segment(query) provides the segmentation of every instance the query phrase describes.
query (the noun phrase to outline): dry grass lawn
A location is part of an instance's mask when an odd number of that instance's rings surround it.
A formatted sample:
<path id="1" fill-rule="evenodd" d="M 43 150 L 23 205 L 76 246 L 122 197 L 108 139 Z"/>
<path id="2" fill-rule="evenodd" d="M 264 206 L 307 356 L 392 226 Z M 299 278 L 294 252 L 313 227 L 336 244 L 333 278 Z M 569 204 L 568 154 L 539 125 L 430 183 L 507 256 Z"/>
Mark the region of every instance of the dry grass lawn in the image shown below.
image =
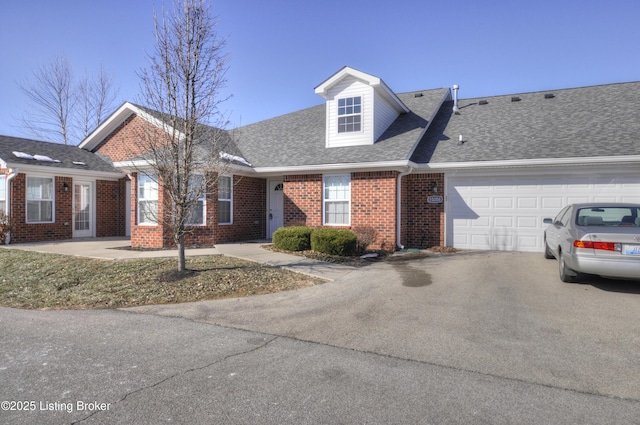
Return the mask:
<path id="1" fill-rule="evenodd" d="M 187 262 L 187 272 L 178 275 L 176 258 L 164 258 L 125 260 L 101 260 L 5 249 L 0 249 L 0 306 L 29 309 L 84 309 L 128 307 L 153 304 L 177 303 L 220 298 L 238 297 L 297 289 L 322 283 L 323 279 L 315 278 L 278 268 L 230 257 L 218 256 L 188 257 Z"/>

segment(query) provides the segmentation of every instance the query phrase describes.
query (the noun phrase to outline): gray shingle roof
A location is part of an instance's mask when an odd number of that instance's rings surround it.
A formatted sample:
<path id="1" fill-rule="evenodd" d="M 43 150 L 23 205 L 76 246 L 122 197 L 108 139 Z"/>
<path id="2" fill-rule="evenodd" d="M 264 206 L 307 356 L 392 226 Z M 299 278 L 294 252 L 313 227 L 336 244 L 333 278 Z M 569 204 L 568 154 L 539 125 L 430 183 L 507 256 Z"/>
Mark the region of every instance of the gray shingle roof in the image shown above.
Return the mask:
<path id="1" fill-rule="evenodd" d="M 397 95 L 412 112 L 400 115 L 381 137 L 373 145 L 331 148 L 325 148 L 326 126 L 326 108 L 324 104 L 238 128 L 233 135 L 242 154 L 255 167 L 278 167 L 377 162 L 401 160 L 408 160 L 428 122 L 436 112 L 442 101 L 449 93 L 449 89 L 422 90 L 422 97 L 416 97 L 414 92 Z"/>
<path id="2" fill-rule="evenodd" d="M 78 147 L 9 136 L 0 136 L 0 159 L 9 164 L 14 164 L 19 167 L 21 164 L 51 168 L 61 168 L 88 171 L 119 173 L 112 165 L 95 154 Z M 45 156 L 61 162 L 55 162 L 41 161 L 34 159 L 19 158 L 13 154 L 14 151 L 28 154 L 32 156 L 39 155 Z"/>
<path id="3" fill-rule="evenodd" d="M 460 115 L 452 114 L 453 102 L 447 102 L 437 116 L 412 157 L 415 163 L 440 163 L 509 160 L 634 155 L 640 155 L 640 82 L 633 82 L 569 89 L 471 99 L 459 100 Z M 459 144 L 459 135 L 463 136 L 464 144 Z M 512 101 L 512 97 L 518 97 L 520 101 Z M 553 93 L 553 98 L 544 96 Z"/>

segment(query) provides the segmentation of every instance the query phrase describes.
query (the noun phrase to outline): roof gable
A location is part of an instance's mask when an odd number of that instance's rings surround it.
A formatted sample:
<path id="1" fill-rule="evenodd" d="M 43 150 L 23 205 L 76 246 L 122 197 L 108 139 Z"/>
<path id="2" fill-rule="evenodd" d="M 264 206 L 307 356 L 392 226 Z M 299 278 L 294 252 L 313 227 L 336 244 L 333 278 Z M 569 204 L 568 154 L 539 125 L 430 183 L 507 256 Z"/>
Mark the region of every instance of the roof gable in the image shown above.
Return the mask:
<path id="1" fill-rule="evenodd" d="M 330 90 L 346 78 L 351 77 L 357 79 L 370 86 L 380 95 L 395 106 L 398 110 L 398 112 L 404 112 L 408 114 L 409 110 L 392 90 L 387 85 L 381 78 L 363 72 L 347 66 L 345 66 L 319 85 L 314 89 L 315 93 L 327 99 Z"/>

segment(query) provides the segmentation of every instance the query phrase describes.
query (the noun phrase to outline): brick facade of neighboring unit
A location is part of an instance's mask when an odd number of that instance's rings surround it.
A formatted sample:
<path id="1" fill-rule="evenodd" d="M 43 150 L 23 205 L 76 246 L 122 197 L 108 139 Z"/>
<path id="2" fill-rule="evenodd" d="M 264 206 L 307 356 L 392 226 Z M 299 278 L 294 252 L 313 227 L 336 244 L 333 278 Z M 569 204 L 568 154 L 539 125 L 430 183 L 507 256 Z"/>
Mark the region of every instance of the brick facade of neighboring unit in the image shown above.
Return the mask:
<path id="1" fill-rule="evenodd" d="M 54 208 L 53 223 L 26 223 L 26 175 L 21 173 L 11 179 L 10 186 L 11 201 L 9 205 L 12 229 L 11 234 L 11 243 L 19 243 L 41 241 L 51 241 L 68 239 L 72 238 L 72 191 L 64 189 L 64 182 L 70 188 L 73 180 L 68 177 L 54 177 Z"/>
<path id="2" fill-rule="evenodd" d="M 113 181 L 97 180 L 95 184 L 96 196 L 96 237 L 120 236 L 124 236 L 126 231 L 126 212 L 125 208 L 126 190 L 126 183 L 127 179 L 121 179 L 118 181 Z"/>
<path id="3" fill-rule="evenodd" d="M 437 173 L 431 174 L 410 174 L 402 178 L 402 242 L 406 247 L 417 248 L 429 248 L 435 246 L 445 246 L 445 228 L 444 203 L 429 203 L 427 199 L 430 196 L 440 196 L 444 200 L 444 175 Z"/>
<path id="4" fill-rule="evenodd" d="M 217 197 L 218 189 L 215 183 L 209 188 L 205 210 L 205 224 L 200 226 L 189 226 L 185 239 L 185 246 L 211 246 L 218 243 L 241 241 L 264 238 L 266 231 L 266 183 L 265 179 L 233 175 L 233 191 L 232 224 L 218 224 L 218 202 Z M 136 201 L 137 173 L 132 173 L 132 202 L 131 245 L 136 248 L 163 248 L 172 247 L 176 245 L 169 227 L 165 225 L 137 225 L 137 205 Z M 167 210 L 167 205 L 162 206 L 166 195 L 160 190 L 158 196 L 159 212 L 160 217 Z"/>

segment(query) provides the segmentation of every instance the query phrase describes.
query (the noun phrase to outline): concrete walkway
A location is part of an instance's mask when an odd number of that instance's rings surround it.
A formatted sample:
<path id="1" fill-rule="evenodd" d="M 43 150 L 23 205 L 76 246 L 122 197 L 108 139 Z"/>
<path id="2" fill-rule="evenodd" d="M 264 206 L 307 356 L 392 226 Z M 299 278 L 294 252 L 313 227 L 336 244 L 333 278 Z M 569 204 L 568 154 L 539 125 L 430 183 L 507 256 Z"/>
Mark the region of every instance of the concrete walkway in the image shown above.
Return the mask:
<path id="1" fill-rule="evenodd" d="M 271 251 L 263 248 L 270 241 L 263 240 L 248 242 L 219 244 L 214 247 L 208 248 L 186 249 L 186 256 L 217 255 L 224 255 L 284 268 L 305 274 L 332 280 L 340 279 L 356 269 L 352 267 L 319 261 L 298 256 Z M 109 260 L 170 257 L 177 257 L 177 249 L 140 251 L 128 249 L 130 245 L 130 238 L 86 238 L 61 241 L 0 245 L 1 249 L 13 249 L 85 257 Z"/>

